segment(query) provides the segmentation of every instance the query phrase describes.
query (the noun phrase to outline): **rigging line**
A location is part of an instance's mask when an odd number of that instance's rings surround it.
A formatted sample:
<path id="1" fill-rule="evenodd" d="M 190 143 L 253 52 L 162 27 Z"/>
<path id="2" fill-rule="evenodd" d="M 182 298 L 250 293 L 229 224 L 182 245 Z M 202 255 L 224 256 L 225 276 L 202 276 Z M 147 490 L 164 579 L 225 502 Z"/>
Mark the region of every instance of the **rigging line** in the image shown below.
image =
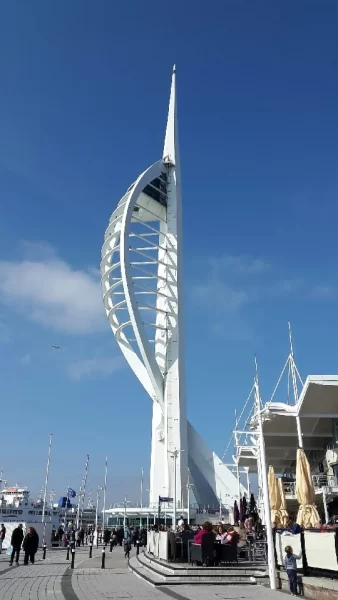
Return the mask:
<path id="1" fill-rule="evenodd" d="M 276 385 L 270 399 L 268 402 L 269 405 L 271 403 L 273 399 L 277 389 L 279 385 L 283 375 L 289 362 L 290 358 L 291 355 L 289 355 L 284 366 L 282 371 L 280 375 Z"/>
<path id="2" fill-rule="evenodd" d="M 242 417 L 246 407 L 249 401 L 251 396 L 254 389 L 254 385 L 253 385 L 245 403 L 241 413 L 237 421 L 237 425 L 238 425 Z M 234 435 L 233 431 L 228 444 L 228 445 L 222 457 L 222 461 L 223 460 L 228 450 L 231 443 L 231 441 Z"/>

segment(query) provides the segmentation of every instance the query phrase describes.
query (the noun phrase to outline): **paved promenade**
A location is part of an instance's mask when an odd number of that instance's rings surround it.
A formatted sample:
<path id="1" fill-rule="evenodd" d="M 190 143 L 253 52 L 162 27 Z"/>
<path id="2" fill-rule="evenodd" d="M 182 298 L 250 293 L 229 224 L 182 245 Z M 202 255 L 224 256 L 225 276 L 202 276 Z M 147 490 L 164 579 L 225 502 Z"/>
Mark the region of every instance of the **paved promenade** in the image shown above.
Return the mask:
<path id="1" fill-rule="evenodd" d="M 66 561 L 66 552 L 62 548 L 47 552 L 47 558 L 43 562 L 41 551 L 38 551 L 36 565 L 10 567 L 8 557 L 3 554 L 0 557 L 0 600 L 96 600 L 149 599 L 158 598 L 164 600 L 169 597 L 179 600 L 275 600 L 283 599 L 280 592 L 273 592 L 263 587 L 219 586 L 169 586 L 158 588 L 154 588 L 130 573 L 121 548 L 115 549 L 112 553 L 106 552 L 106 570 L 101 570 L 101 550 L 94 550 L 92 559 L 88 559 L 88 548 L 76 550 L 75 570 L 69 569 L 70 563 Z"/>

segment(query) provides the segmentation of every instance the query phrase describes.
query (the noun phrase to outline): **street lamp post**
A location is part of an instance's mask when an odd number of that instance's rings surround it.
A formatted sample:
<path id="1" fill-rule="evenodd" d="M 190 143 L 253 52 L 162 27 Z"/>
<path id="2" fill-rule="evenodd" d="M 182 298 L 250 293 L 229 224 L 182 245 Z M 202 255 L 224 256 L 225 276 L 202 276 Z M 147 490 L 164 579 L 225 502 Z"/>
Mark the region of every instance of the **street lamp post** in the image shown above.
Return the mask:
<path id="1" fill-rule="evenodd" d="M 48 452 L 47 463 L 45 481 L 43 499 L 42 515 L 43 531 L 43 545 L 45 542 L 46 526 L 45 517 L 46 499 L 48 482 L 50 465 L 51 450 L 53 434 L 50 434 Z"/>
<path id="2" fill-rule="evenodd" d="M 123 525 L 125 531 L 126 528 L 126 520 L 127 504 L 127 496 L 125 496 L 124 505 L 124 516 Z"/>
<path id="3" fill-rule="evenodd" d="M 245 467 L 245 471 L 247 476 L 247 487 L 248 497 L 250 498 L 251 493 L 250 478 L 250 469 L 249 467 Z"/>
<path id="4" fill-rule="evenodd" d="M 140 516 L 140 527 L 142 527 L 142 520 L 143 502 L 143 484 L 144 474 L 144 470 L 145 469 L 141 468 L 141 480 L 140 499 L 140 509 L 141 507 Z"/>
<path id="5" fill-rule="evenodd" d="M 177 459 L 179 455 L 180 452 L 184 452 L 184 450 L 179 450 L 175 448 L 175 450 L 171 452 L 172 451 L 168 451 L 168 452 L 174 460 L 174 484 L 173 505 L 173 516 L 172 523 L 174 530 L 176 527 L 176 519 L 177 497 L 177 479 L 176 475 L 177 465 Z"/>
<path id="6" fill-rule="evenodd" d="M 101 486 L 100 485 L 97 489 L 96 509 L 96 516 L 95 521 L 96 533 L 98 529 L 98 512 L 100 496 L 99 495 L 99 491 L 103 490 L 103 487 Z"/>
<path id="7" fill-rule="evenodd" d="M 195 486 L 191 483 L 190 482 L 190 471 L 188 471 L 188 477 L 187 490 L 188 512 L 187 517 L 188 525 L 190 525 L 190 490 Z"/>
<path id="8" fill-rule="evenodd" d="M 108 469 L 107 460 L 107 456 L 105 459 L 105 475 L 104 479 L 103 496 L 103 524 L 102 528 L 103 532 L 105 528 L 105 517 L 106 503 L 106 499 L 107 479 L 107 467 Z"/>

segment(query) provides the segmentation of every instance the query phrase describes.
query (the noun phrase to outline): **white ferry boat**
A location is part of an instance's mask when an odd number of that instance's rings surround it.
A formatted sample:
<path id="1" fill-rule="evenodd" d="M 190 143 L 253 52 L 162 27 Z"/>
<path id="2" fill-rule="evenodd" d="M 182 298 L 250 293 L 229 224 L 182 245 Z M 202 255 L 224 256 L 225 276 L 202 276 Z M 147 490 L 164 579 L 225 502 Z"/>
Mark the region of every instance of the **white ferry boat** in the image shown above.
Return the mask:
<path id="1" fill-rule="evenodd" d="M 25 487 L 20 487 L 17 485 L 3 488 L 0 492 L 0 523 L 11 522 L 18 522 L 41 523 L 43 511 L 43 502 L 41 499 L 31 500 L 29 490 Z M 46 523 L 51 523 L 53 528 L 57 529 L 59 527 L 60 513 L 59 505 L 45 506 L 45 519 Z"/>

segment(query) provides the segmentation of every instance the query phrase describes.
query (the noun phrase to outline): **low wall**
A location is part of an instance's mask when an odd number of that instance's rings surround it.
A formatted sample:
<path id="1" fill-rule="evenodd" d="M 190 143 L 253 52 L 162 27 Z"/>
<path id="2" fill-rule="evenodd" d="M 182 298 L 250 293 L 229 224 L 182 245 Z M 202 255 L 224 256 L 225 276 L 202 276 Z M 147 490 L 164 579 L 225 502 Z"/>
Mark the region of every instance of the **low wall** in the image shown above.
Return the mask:
<path id="1" fill-rule="evenodd" d="M 298 573 L 297 579 L 298 583 L 298 590 L 301 596 L 313 600 L 338 600 L 338 581 L 320 577 L 306 577 Z M 277 585 L 278 589 L 289 592 L 289 581 L 286 572 L 280 572 L 277 576 Z"/>
<path id="2" fill-rule="evenodd" d="M 152 556 L 168 561 L 168 532 L 159 532 L 149 531 L 147 537 L 147 549 L 148 553 L 154 555 Z"/>
<path id="3" fill-rule="evenodd" d="M 303 555 L 301 559 L 297 561 L 297 568 L 302 568 L 306 565 L 312 569 L 319 569 L 327 571 L 338 571 L 338 564 L 336 548 L 336 532 L 317 532 L 305 531 L 303 535 L 304 542 L 303 545 Z M 283 566 L 285 554 L 284 550 L 287 545 L 292 546 L 294 554 L 300 554 L 302 547 L 302 542 L 301 538 L 302 534 L 292 535 L 282 535 L 277 532 L 275 540 L 276 558 L 278 565 Z"/>
<path id="4" fill-rule="evenodd" d="M 11 544 L 11 538 L 13 530 L 19 526 L 20 522 L 4 522 L 4 526 L 6 527 L 6 535 L 5 539 L 3 543 L 3 549 L 7 550 Z M 39 537 L 39 545 L 41 548 L 43 541 L 43 533 L 44 525 L 41 523 L 36 523 L 22 522 L 24 535 L 27 533 L 29 527 L 34 527 Z M 52 547 L 51 537 L 52 533 L 52 523 L 45 523 L 45 542 L 47 547 Z"/>

